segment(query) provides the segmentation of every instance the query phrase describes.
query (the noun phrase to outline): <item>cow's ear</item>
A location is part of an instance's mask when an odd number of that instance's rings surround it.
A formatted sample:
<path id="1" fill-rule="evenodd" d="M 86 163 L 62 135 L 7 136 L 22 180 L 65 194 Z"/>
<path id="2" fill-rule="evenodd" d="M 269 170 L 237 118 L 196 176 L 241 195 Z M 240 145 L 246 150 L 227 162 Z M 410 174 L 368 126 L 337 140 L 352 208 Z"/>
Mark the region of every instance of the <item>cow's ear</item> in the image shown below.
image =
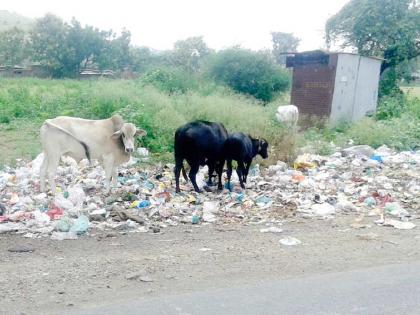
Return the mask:
<path id="1" fill-rule="evenodd" d="M 141 129 L 137 129 L 136 134 L 135 132 L 135 136 L 142 137 L 146 136 L 147 134 L 147 132 L 145 130 Z"/>
<path id="2" fill-rule="evenodd" d="M 122 132 L 123 131 L 120 130 L 116 131 L 116 132 L 112 134 L 111 138 L 116 139 L 117 139 L 121 136 Z"/>

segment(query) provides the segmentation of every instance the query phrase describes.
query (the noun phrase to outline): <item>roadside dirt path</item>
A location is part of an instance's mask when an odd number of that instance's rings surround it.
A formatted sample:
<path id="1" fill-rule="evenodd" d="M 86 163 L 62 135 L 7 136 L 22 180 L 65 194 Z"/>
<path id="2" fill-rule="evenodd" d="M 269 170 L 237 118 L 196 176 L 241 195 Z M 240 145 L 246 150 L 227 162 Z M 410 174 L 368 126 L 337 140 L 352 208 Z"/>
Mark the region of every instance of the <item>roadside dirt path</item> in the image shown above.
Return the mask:
<path id="1" fill-rule="evenodd" d="M 0 314 L 59 314 L 65 310 L 78 309 L 94 305 L 104 305 L 145 296 L 154 296 L 183 293 L 208 288 L 219 288 L 256 283 L 262 280 L 290 278 L 390 264 L 420 260 L 420 229 L 405 230 L 376 226 L 364 229 L 355 229 L 349 226 L 356 218 L 350 215 L 337 217 L 333 220 L 308 220 L 300 218 L 290 219 L 283 224 L 283 232 L 275 234 L 259 232 L 263 225 L 181 225 L 165 229 L 162 233 L 108 234 L 98 234 L 94 231 L 76 241 L 53 241 L 48 238 L 40 239 L 26 239 L 16 235 L 0 235 Z M 300 246 L 283 246 L 278 241 L 287 234 L 303 241 Z M 19 253 L 9 251 L 24 246 L 35 251 Z M 416 225 L 420 224 L 419 220 L 412 220 Z"/>

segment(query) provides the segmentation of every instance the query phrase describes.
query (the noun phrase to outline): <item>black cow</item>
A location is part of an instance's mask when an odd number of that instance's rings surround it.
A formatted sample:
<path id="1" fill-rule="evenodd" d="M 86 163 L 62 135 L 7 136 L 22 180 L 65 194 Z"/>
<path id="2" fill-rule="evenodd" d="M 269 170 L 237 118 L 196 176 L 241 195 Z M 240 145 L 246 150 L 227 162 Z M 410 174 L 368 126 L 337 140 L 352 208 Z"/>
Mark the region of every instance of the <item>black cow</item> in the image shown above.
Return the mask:
<path id="1" fill-rule="evenodd" d="M 225 142 L 223 149 L 223 155 L 227 162 L 227 171 L 229 190 L 230 188 L 230 181 L 232 173 L 232 160 L 238 161 L 237 172 L 241 187 L 244 189 L 250 166 L 254 157 L 258 154 L 265 159 L 268 157 L 268 142 L 263 139 L 255 139 L 242 133 L 231 133 Z"/>
<path id="2" fill-rule="evenodd" d="M 175 168 L 176 192 L 180 192 L 179 183 L 180 172 L 183 171 L 184 178 L 186 177 L 183 165 L 184 158 L 188 162 L 191 168 L 189 176 L 196 192 L 200 192 L 196 182 L 196 175 L 200 166 L 208 165 L 209 169 L 209 177 L 208 184 L 211 186 L 212 176 L 215 169 L 218 176 L 218 190 L 223 188 L 221 179 L 223 170 L 224 162 L 222 152 L 223 146 L 228 134 L 223 124 L 199 120 L 189 123 L 178 128 L 175 133 L 174 154 L 175 152 Z"/>

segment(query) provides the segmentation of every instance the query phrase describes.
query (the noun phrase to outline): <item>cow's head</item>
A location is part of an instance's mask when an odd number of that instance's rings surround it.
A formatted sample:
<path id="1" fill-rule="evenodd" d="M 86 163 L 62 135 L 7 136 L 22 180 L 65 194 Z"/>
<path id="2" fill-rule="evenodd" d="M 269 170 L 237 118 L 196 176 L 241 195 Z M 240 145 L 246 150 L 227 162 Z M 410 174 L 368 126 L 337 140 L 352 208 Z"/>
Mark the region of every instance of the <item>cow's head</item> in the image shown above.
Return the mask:
<path id="1" fill-rule="evenodd" d="M 142 129 L 137 129 L 135 125 L 131 123 L 123 123 L 120 130 L 116 131 L 112 136 L 113 139 L 121 139 L 123 146 L 124 144 L 124 149 L 126 153 L 132 153 L 134 150 L 134 146 L 135 142 L 134 137 L 138 136 L 142 137 L 148 134 Z"/>
<path id="2" fill-rule="evenodd" d="M 268 142 L 264 139 L 255 139 L 251 137 L 250 136 L 253 145 L 253 149 L 256 155 L 257 154 L 258 154 L 264 159 L 268 158 L 268 146 L 269 146 Z"/>

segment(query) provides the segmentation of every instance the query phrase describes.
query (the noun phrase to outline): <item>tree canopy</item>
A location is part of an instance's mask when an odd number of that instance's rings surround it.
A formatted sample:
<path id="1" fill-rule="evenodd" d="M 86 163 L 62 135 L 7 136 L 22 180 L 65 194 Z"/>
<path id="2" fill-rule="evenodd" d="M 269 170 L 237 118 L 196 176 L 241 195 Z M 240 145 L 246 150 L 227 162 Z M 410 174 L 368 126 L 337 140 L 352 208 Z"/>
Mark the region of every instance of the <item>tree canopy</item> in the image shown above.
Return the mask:
<path id="1" fill-rule="evenodd" d="M 300 39 L 296 37 L 291 33 L 277 32 L 271 32 L 273 47 L 273 54 L 278 64 L 286 64 L 286 55 L 283 53 L 290 52 L 296 52 L 298 46 L 300 42 Z"/>
<path id="2" fill-rule="evenodd" d="M 12 66 L 32 62 L 38 62 L 43 66 L 55 77 L 70 77 L 78 75 L 80 70 L 87 67 L 96 67 L 116 70 L 120 70 L 131 63 L 130 45 L 131 33 L 125 30 L 118 36 L 111 31 L 103 31 L 88 25 L 82 26 L 75 18 L 68 24 L 55 15 L 49 14 L 37 20 L 29 32 L 19 28 L 13 28 L 0 32 L 0 64 Z"/>
<path id="3" fill-rule="evenodd" d="M 202 36 L 198 36 L 196 37 L 190 37 L 184 40 L 180 40 L 175 42 L 173 50 L 170 57 L 171 63 L 175 66 L 181 67 L 190 72 L 194 72 L 198 70 L 201 62 L 206 56 L 210 54 L 211 50 L 204 41 Z"/>
<path id="4" fill-rule="evenodd" d="M 222 82 L 231 87 L 235 91 L 251 95 L 260 100 L 267 102 L 272 100 L 278 92 L 285 91 L 289 85 L 289 77 L 286 71 L 276 64 L 269 55 L 259 52 L 254 52 L 249 50 L 238 48 L 230 48 L 217 53 L 210 64 L 210 74 L 217 81 Z"/>
<path id="5" fill-rule="evenodd" d="M 409 60 L 416 58 L 420 55 L 420 14 L 419 7 L 416 0 L 352 0 L 335 15 L 328 20 L 326 24 L 326 40 L 328 45 L 334 43 L 339 44 L 342 48 L 351 47 L 362 55 L 377 56 L 385 59 L 381 68 L 381 73 L 384 79 L 382 82 L 387 82 L 387 89 L 395 89 L 397 81 L 403 77 Z M 390 92 L 382 90 L 386 93 Z"/>
<path id="6" fill-rule="evenodd" d="M 0 32 L 0 64 L 11 66 L 17 65 L 23 62 L 26 56 L 26 47 L 25 32 L 15 27 L 10 29 Z"/>

